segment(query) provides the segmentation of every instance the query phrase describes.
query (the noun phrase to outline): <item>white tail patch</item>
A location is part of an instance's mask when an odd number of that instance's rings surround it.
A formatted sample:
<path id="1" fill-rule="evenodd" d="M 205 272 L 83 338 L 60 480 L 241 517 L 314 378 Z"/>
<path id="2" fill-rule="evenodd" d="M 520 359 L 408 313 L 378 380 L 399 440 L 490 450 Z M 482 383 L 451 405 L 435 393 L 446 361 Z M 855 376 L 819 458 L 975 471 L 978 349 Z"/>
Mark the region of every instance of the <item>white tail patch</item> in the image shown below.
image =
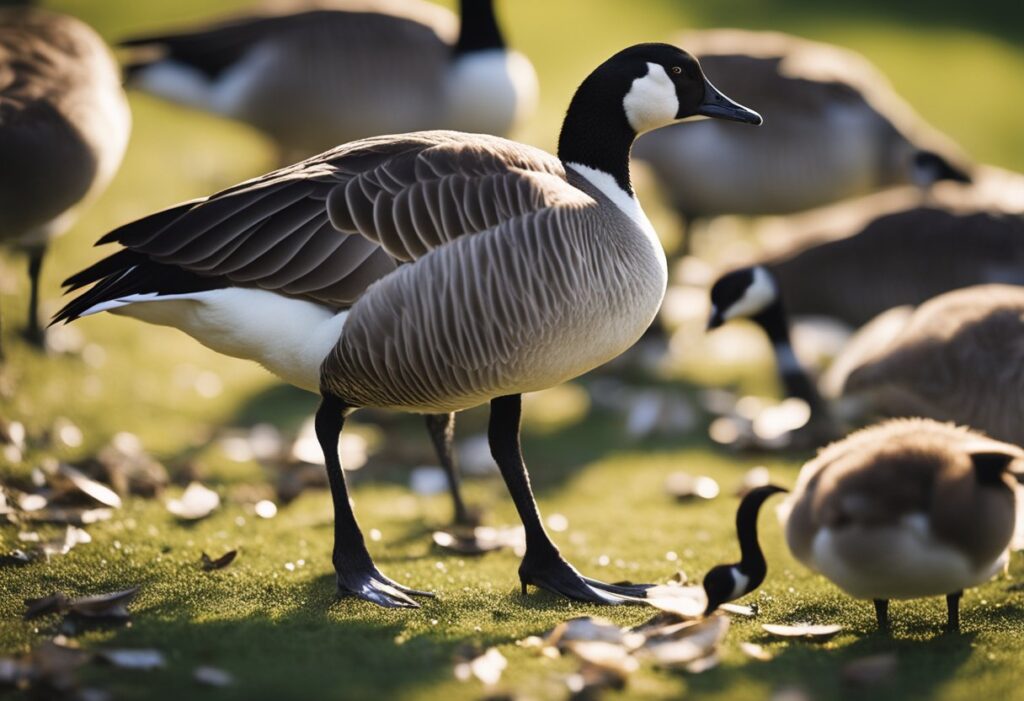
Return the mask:
<path id="1" fill-rule="evenodd" d="M 255 361 L 290 384 L 314 392 L 319 392 L 320 365 L 340 338 L 349 311 L 338 312 L 328 307 L 308 301 L 290 298 L 265 290 L 242 288 L 226 288 L 192 293 L 171 295 L 142 294 L 129 296 L 96 305 L 85 312 L 83 316 L 105 311 L 133 317 L 149 323 L 180 329 L 214 351 L 233 357 Z"/>

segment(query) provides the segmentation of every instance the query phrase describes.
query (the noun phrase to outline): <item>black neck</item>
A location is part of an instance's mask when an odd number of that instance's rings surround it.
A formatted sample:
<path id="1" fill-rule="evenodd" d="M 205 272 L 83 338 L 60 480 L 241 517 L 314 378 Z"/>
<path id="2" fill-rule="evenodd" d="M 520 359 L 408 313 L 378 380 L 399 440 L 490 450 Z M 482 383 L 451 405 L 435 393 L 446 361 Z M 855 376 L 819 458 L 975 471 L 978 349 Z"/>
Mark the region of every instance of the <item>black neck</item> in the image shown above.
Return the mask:
<path id="1" fill-rule="evenodd" d="M 741 572 L 750 579 L 747 585 L 747 591 L 751 591 L 759 586 L 764 580 L 767 568 L 765 559 L 758 540 L 757 521 L 760 509 L 764 502 L 773 493 L 766 493 L 758 490 L 754 490 L 746 495 L 742 500 L 736 516 L 736 528 L 741 550 L 741 560 L 738 567 Z"/>
<path id="2" fill-rule="evenodd" d="M 458 38 L 453 50 L 453 56 L 459 56 L 472 52 L 504 48 L 505 44 L 494 11 L 493 0 L 460 0 L 460 29 Z"/>
<path id="3" fill-rule="evenodd" d="M 618 101 L 606 91 L 600 89 L 588 78 L 578 89 L 571 102 L 562 125 L 558 147 L 558 156 L 565 163 L 577 163 L 608 173 L 627 194 L 633 195 L 629 171 L 630 150 L 636 134 L 629 123 L 619 95 Z"/>
<path id="4" fill-rule="evenodd" d="M 787 315 L 781 301 L 777 299 L 773 304 L 752 319 L 762 327 L 768 336 L 775 353 L 780 380 L 787 396 L 802 399 L 811 407 L 812 411 L 821 411 L 825 404 L 814 383 L 797 360 L 790 337 Z"/>

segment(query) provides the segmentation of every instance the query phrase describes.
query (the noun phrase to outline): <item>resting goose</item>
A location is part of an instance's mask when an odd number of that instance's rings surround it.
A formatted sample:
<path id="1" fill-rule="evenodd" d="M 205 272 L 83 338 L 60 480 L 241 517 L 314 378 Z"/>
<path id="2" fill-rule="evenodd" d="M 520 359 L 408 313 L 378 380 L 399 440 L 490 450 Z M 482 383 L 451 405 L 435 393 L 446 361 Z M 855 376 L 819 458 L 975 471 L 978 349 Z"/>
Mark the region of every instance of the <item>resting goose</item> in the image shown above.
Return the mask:
<path id="1" fill-rule="evenodd" d="M 493 0 L 460 0 L 460 26 L 449 10 L 417 0 L 322 0 L 281 6 L 278 10 L 221 22 L 194 30 L 128 39 L 122 44 L 136 51 L 136 62 L 129 69 L 131 85 L 172 101 L 247 122 L 266 133 L 280 146 L 284 163 L 357 139 L 374 135 L 442 128 L 506 135 L 535 109 L 538 83 L 531 63 L 521 54 L 507 48 L 494 13 Z"/>
<path id="2" fill-rule="evenodd" d="M 1015 487 L 1010 475 L 1024 469 L 1024 450 L 963 428 L 924 419 L 899 419 L 872 426 L 831 445 L 802 468 L 796 487 L 781 507 L 788 547 L 798 560 L 856 598 L 874 600 L 879 629 L 888 629 L 888 600 L 947 595 L 949 630 L 959 629 L 959 602 L 963 589 L 983 584 L 1004 567 L 1015 524 Z"/>
<path id="3" fill-rule="evenodd" d="M 980 285 L 947 292 L 916 307 L 897 307 L 880 315 L 856 333 L 822 377 L 820 391 L 797 358 L 790 341 L 787 315 L 771 273 L 766 268 L 753 268 L 723 276 L 712 289 L 713 312 L 709 327 L 717 326 L 727 319 L 747 317 L 762 327 L 772 342 L 780 378 L 787 394 L 807 401 L 815 418 L 826 422 L 831 415 L 829 402 L 841 400 L 842 416 L 854 419 L 873 416 L 921 416 L 970 426 L 998 439 L 1024 446 L 1024 427 L 1019 419 L 1024 411 L 1024 381 L 1016 370 L 1024 361 L 1024 287 L 1012 285 Z"/>
<path id="4" fill-rule="evenodd" d="M 757 520 L 761 507 L 767 499 L 775 494 L 789 491 L 774 485 L 764 485 L 750 490 L 742 499 L 736 515 L 736 531 L 741 550 L 741 558 L 739 562 L 715 566 L 705 576 L 702 584 L 707 598 L 707 604 L 704 615 L 709 615 L 721 605 L 738 599 L 755 590 L 762 584 L 767 573 L 767 565 L 758 540 Z"/>
<path id="5" fill-rule="evenodd" d="M 72 291 L 94 285 L 60 311 L 54 321 L 68 321 L 104 310 L 182 329 L 215 351 L 257 361 L 285 380 L 323 396 L 315 424 L 325 456 L 336 516 L 334 559 L 339 591 L 387 606 L 417 606 L 409 595 L 423 594 L 385 578 L 372 562 L 352 510 L 336 450 L 347 414 L 363 406 L 440 415 L 491 402 L 488 442 L 526 530 L 527 551 L 519 570 L 520 580 L 577 600 L 618 604 L 643 595 L 644 587 L 619 587 L 585 578 L 563 559 L 542 525 L 519 448 L 520 395 L 571 379 L 615 357 L 638 339 L 662 303 L 667 277 L 665 255 L 636 198 L 629 179 L 629 151 L 636 134 L 697 114 L 758 124 L 760 116 L 726 98 L 706 80 L 696 60 L 682 50 L 663 44 L 641 44 L 621 51 L 596 68 L 581 84 L 568 107 L 559 140 L 558 157 L 499 137 L 443 131 L 377 137 L 349 143 L 295 165 L 125 225 L 100 240 L 123 248 L 66 281 Z"/>
<path id="6" fill-rule="evenodd" d="M 0 8 L 0 230 L 0 243 L 28 253 L 31 286 L 26 337 L 40 347 L 44 336 L 38 315 L 40 270 L 49 241 L 69 228 L 82 204 L 105 188 L 118 167 L 126 147 L 130 125 L 130 115 L 117 66 L 103 40 L 89 27 L 75 18 L 29 7 Z"/>
<path id="7" fill-rule="evenodd" d="M 939 179 L 970 180 L 964 158 L 950 141 L 927 126 L 894 91 L 884 76 L 861 55 L 849 50 L 779 33 L 728 29 L 685 33 L 680 41 L 698 57 L 707 74 L 721 84 L 728 84 L 736 99 L 756 105 L 771 117 L 763 130 L 746 131 L 715 123 L 682 124 L 643 136 L 636 143 L 635 156 L 652 168 L 663 190 L 685 220 L 728 214 L 759 215 L 797 212 L 902 183 L 926 187 Z"/>

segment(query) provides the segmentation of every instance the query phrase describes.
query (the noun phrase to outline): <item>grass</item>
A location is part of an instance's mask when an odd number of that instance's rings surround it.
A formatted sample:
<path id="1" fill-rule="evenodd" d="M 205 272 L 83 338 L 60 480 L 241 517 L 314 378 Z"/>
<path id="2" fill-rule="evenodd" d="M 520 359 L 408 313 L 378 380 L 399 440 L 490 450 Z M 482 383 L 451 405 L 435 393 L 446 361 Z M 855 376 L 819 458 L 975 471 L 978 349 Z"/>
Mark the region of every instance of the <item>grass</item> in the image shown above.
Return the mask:
<path id="1" fill-rule="evenodd" d="M 369 544 L 382 570 L 404 583 L 439 593 L 419 611 L 393 612 L 334 598 L 330 566 L 331 510 L 326 491 L 308 491 L 270 520 L 256 519 L 245 505 L 255 487 L 269 490 L 269 477 L 254 463 L 233 463 L 208 446 L 218 426 L 269 422 L 293 428 L 314 408 L 316 398 L 280 387 L 258 368 L 215 355 L 175 332 L 108 317 L 77 324 L 89 350 L 80 356 L 41 357 L 24 348 L 8 328 L 25 312 L 23 262 L 13 255 L 0 261 L 9 360 L 0 378 L 0 416 L 24 422 L 35 436 L 64 416 L 83 429 L 84 445 L 59 453 L 69 459 L 90 453 L 120 430 L 138 434 L 147 448 L 178 471 L 186 461 L 226 497 L 227 505 L 210 519 L 186 528 L 173 521 L 159 502 L 131 499 L 113 521 L 90 527 L 94 541 L 50 562 L 0 570 L 0 655 L 25 651 L 55 632 L 56 619 L 21 622 L 22 599 L 59 589 L 77 595 L 142 584 L 131 628 L 93 630 L 80 638 L 85 646 L 154 646 L 168 653 L 167 669 L 139 674 L 90 667 L 85 674 L 120 699 L 194 697 L 468 699 L 486 695 L 478 683 L 458 683 L 452 675 L 452 654 L 463 642 L 498 646 L 511 662 L 499 688 L 535 698 L 564 698 L 562 678 L 572 664 L 538 658 L 513 643 L 571 616 L 599 613 L 625 626 L 646 620 L 649 610 L 581 607 L 538 592 L 520 597 L 511 553 L 464 558 L 432 550 L 428 531 L 448 518 L 445 498 L 414 496 L 406 486 L 408 466 L 432 459 L 423 431 L 412 417 L 391 421 L 384 435 L 405 459 L 378 458 L 352 478 L 359 519 L 384 537 Z M 688 2 L 674 0 L 557 2 L 502 2 L 511 37 L 536 63 L 543 82 L 541 112 L 519 137 L 550 149 L 567 96 L 581 76 L 613 51 L 633 41 L 670 38 L 676 29 L 727 24 L 788 30 L 858 48 L 874 60 L 918 109 L 981 160 L 1024 171 L 1024 142 L 1017 117 L 1024 109 L 1020 10 L 1008 3 L 830 3 L 827 12 L 807 0 Z M 763 536 L 773 570 L 757 598 L 762 612 L 758 621 L 735 621 L 722 667 L 695 677 L 643 670 L 615 698 L 763 699 L 780 686 L 799 685 L 816 698 L 855 697 L 861 692 L 842 683 L 839 670 L 850 660 L 892 649 L 900 659 L 894 680 L 870 692 L 878 699 L 1012 698 L 1024 679 L 1018 645 L 1024 630 L 1020 597 L 1000 578 L 964 597 L 963 637 L 941 637 L 942 603 L 938 600 L 894 605 L 895 641 L 875 636 L 870 605 L 850 600 L 797 566 L 783 550 L 775 520 L 763 517 Z M 528 410 L 525 449 L 543 513 L 567 515 L 570 531 L 556 535 L 567 557 L 588 574 L 607 579 L 662 580 L 680 568 L 694 577 L 734 553 L 731 498 L 681 506 L 664 494 L 662 484 L 667 473 L 681 468 L 714 476 L 728 490 L 752 464 L 768 460 L 778 481 L 791 484 L 802 457 L 739 457 L 718 452 L 697 436 L 633 442 L 615 417 L 561 412 L 569 403 L 558 393 L 536 399 Z M 272 148 L 252 130 L 133 95 L 134 135 L 124 166 L 112 186 L 55 247 L 45 269 L 44 288 L 52 311 L 60 279 L 98 256 L 90 244 L 107 230 L 134 217 L 241 180 L 272 166 Z M 198 0 L 163 3 L 61 0 L 48 5 L 77 13 L 110 37 L 194 20 L 219 11 Z M 825 645 L 772 642 L 760 632 L 760 621 L 842 622 L 847 631 Z M 470 501 L 487 507 L 491 523 L 514 523 L 515 515 L 499 480 L 481 479 L 469 483 Z M 225 690 L 196 689 L 189 672 L 198 664 L 214 664 L 234 673 L 239 683 Z M 196 566 L 201 550 L 216 554 L 237 547 L 242 555 L 225 571 L 204 573 Z M 768 664 L 748 660 L 737 651 L 742 640 L 764 642 L 777 658 Z M 37 451 L 21 464 L 0 464 L 0 476 L 23 476 L 43 455 Z M 464 417 L 460 436 L 481 432 L 485 416 L 477 410 Z M 668 215 L 648 197 L 659 231 L 674 227 Z M 2 527 L 0 550 L 16 547 L 17 529 Z M 1017 558 L 1010 575 L 1023 573 Z"/>

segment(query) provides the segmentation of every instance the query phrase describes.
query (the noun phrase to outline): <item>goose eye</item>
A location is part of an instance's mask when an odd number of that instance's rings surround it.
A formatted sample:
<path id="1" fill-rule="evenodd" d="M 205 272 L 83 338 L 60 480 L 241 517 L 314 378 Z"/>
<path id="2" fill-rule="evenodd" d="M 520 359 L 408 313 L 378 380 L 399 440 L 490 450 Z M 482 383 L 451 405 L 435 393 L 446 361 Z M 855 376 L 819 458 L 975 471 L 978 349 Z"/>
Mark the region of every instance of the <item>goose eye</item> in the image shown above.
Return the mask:
<path id="1" fill-rule="evenodd" d="M 671 73 L 678 75 L 683 73 L 682 68 L 679 66 L 675 66 L 671 67 Z"/>

